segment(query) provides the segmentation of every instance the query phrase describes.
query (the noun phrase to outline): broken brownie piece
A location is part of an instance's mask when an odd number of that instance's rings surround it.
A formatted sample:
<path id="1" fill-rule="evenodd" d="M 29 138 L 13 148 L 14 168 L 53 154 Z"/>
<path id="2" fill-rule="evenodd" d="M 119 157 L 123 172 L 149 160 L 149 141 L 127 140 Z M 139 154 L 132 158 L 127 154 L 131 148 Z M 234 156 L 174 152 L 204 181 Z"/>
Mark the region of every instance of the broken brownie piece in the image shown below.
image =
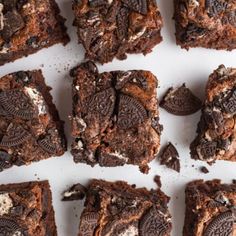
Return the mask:
<path id="1" fill-rule="evenodd" d="M 206 236 L 214 235 L 225 236 L 235 235 L 235 220 L 236 214 L 235 210 L 236 202 L 236 184 L 221 184 L 221 180 L 215 180 L 209 181 L 197 180 L 188 184 L 185 191 L 186 195 L 186 206 L 185 221 L 183 233 L 183 236 L 197 236 L 201 235 Z"/>
<path id="2" fill-rule="evenodd" d="M 175 8 L 175 12 L 174 16 L 176 24 L 176 38 L 177 44 L 183 48 L 188 49 L 191 47 L 199 47 L 219 49 L 231 50 L 236 48 L 236 11 L 235 9 L 236 5 L 235 1 L 223 0 L 174 0 Z"/>
<path id="3" fill-rule="evenodd" d="M 111 61 L 115 58 L 122 60 L 126 58 L 126 53 L 143 53 L 144 55 L 152 51 L 154 46 L 162 41 L 162 38 L 160 32 L 163 24 L 161 16 L 155 0 L 137 0 L 133 1 L 123 0 L 89 0 L 81 1 L 73 0 L 73 8 L 75 16 L 74 24 L 77 28 L 79 41 L 82 44 L 86 51 L 86 58 L 103 63 Z"/>
<path id="4" fill-rule="evenodd" d="M 0 65 L 10 62 L 27 55 L 34 53 L 43 48 L 49 47 L 58 43 L 66 44 L 69 42 L 69 38 L 66 32 L 66 28 L 64 24 L 65 19 L 60 16 L 60 11 L 55 0 L 42 0 L 38 1 L 32 0 L 0 0 Z"/>
<path id="5" fill-rule="evenodd" d="M 63 128 L 63 123 L 59 118 L 59 116 L 50 94 L 50 88 L 46 86 L 42 73 L 39 69 L 34 71 L 22 71 L 10 74 L 5 76 L 0 79 L 0 171 L 1 171 L 14 165 L 22 165 L 29 164 L 34 161 L 39 161 L 54 156 L 59 156 L 65 153 L 66 147 L 66 143 Z"/>
<path id="6" fill-rule="evenodd" d="M 171 143 L 169 143 L 169 144 L 165 146 L 161 154 L 160 155 L 159 160 L 160 158 L 160 163 L 161 165 L 165 165 L 169 168 L 174 170 L 178 172 L 180 172 L 180 165 L 179 154 L 177 150 L 173 144 Z"/>
<path id="7" fill-rule="evenodd" d="M 156 78 L 151 72 L 139 70 L 106 72 L 99 74 L 96 65 L 89 61 L 80 65 L 72 70 L 71 74 L 74 78 L 73 85 L 73 106 L 72 129 L 72 135 L 74 139 L 72 146 L 72 153 L 75 162 L 82 162 L 93 166 L 97 164 L 108 167 L 121 166 L 125 164 L 129 164 L 138 165 L 143 172 L 147 172 L 148 168 L 147 164 L 154 159 L 159 149 L 161 128 L 159 124 L 159 118 L 156 88 L 158 83 Z"/>
<path id="8" fill-rule="evenodd" d="M 135 188 L 135 186 L 131 186 L 126 183 L 121 181 L 115 182 L 108 182 L 100 180 L 92 180 L 88 187 L 85 204 L 85 208 L 82 213 L 80 223 L 78 235 L 96 235 L 96 231 L 103 235 L 133 235 L 137 236 L 152 235 L 157 235 L 170 236 L 171 230 L 172 229 L 171 218 L 168 208 L 169 197 L 164 194 L 161 190 L 153 190 L 149 191 L 145 188 Z"/>
<path id="9" fill-rule="evenodd" d="M 191 151 L 191 155 L 193 159 L 198 159 L 212 163 L 216 160 L 236 161 L 236 148 L 235 150 L 236 140 L 235 136 L 236 132 L 236 69 L 230 68 L 226 68 L 222 65 L 210 75 L 206 88 L 206 96 L 204 108 L 202 110 L 202 116 L 198 126 L 197 132 L 198 134 L 196 138 L 192 143 L 190 147 Z"/>
<path id="10" fill-rule="evenodd" d="M 52 236 L 56 236 L 57 233 L 54 216 L 54 212 L 52 204 L 52 198 L 50 188 L 48 181 L 43 181 L 39 182 L 33 182 L 13 184 L 4 185 L 0 185 L 0 235 L 5 236 L 36 236 L 34 235 L 43 236 L 49 235 Z"/>
<path id="11" fill-rule="evenodd" d="M 201 109 L 202 105 L 202 104 L 201 100 L 192 93 L 190 89 L 188 89 L 184 84 L 180 87 L 176 88 L 170 87 L 167 92 L 164 96 L 160 103 L 160 106 L 168 112 L 175 115 L 180 116 L 185 116 L 190 115 L 196 112 Z"/>

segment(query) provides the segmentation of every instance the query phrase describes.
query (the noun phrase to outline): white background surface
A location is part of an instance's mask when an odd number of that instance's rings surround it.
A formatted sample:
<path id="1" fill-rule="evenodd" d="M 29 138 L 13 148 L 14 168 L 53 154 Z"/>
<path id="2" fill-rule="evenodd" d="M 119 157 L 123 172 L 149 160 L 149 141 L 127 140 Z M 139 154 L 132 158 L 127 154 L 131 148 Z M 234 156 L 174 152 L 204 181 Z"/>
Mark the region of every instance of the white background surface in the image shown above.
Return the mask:
<path id="1" fill-rule="evenodd" d="M 77 182 L 85 184 L 92 178 L 102 178 L 108 180 L 124 180 L 141 187 L 154 188 L 153 178 L 156 174 L 161 175 L 163 185 L 162 190 L 171 197 L 170 210 L 173 217 L 173 236 L 181 236 L 184 218 L 184 192 L 185 184 L 189 181 L 200 178 L 208 179 L 219 178 L 228 183 L 235 177 L 236 163 L 232 163 L 221 161 L 208 168 L 211 172 L 205 176 L 197 169 L 205 163 L 191 160 L 189 154 L 189 145 L 195 136 L 196 126 L 200 116 L 200 112 L 190 116 L 178 117 L 171 115 L 160 109 L 161 122 L 164 126 L 162 137 L 162 146 L 169 141 L 174 143 L 179 151 L 181 162 L 181 174 L 159 165 L 158 161 L 154 160 L 150 165 L 151 169 L 149 175 L 144 175 L 139 172 L 137 167 L 129 166 L 114 168 L 91 167 L 84 164 L 75 164 L 69 151 L 62 157 L 54 158 L 24 167 L 15 167 L 0 173 L 0 183 L 6 183 L 49 179 L 53 193 L 53 202 L 55 210 L 59 236 L 77 236 L 78 232 L 79 216 L 84 203 L 77 201 L 65 203 L 61 202 L 61 193 L 64 189 Z M 100 67 L 100 71 L 109 70 L 145 69 L 152 71 L 159 79 L 158 97 L 161 98 L 164 92 L 171 86 L 179 86 L 184 82 L 203 100 L 205 84 L 209 74 L 222 63 L 228 66 L 236 67 L 236 51 L 229 52 L 201 49 L 193 49 L 186 51 L 175 45 L 173 13 L 173 0 L 157 0 L 162 15 L 164 19 L 163 42 L 154 49 L 152 53 L 145 57 L 141 55 L 130 55 L 127 60 L 123 61 L 114 60 L 113 62 Z M 71 0 L 58 0 L 62 13 L 67 19 L 67 24 L 72 41 L 65 47 L 58 45 L 42 50 L 36 54 L 7 65 L 0 67 L 0 76 L 16 71 L 42 68 L 47 84 L 53 88 L 52 93 L 62 119 L 66 121 L 65 130 L 70 143 L 69 133 L 70 129 L 68 119 L 71 109 L 71 80 L 68 74 L 69 70 L 83 60 L 84 51 L 81 46 L 77 45 L 76 31 L 72 24 L 73 14 L 71 8 Z"/>

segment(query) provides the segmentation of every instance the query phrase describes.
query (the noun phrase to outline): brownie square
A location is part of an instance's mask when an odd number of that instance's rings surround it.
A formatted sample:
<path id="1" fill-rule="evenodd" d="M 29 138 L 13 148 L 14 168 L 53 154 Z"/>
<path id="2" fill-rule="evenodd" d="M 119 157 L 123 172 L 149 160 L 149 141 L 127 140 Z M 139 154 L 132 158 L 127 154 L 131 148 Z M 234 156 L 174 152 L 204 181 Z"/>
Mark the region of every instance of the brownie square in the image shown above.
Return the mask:
<path id="1" fill-rule="evenodd" d="M 13 73 L 0 78 L 0 171 L 1 171 L 14 165 L 26 165 L 32 163 L 30 162 L 39 161 L 54 156 L 59 156 L 65 153 L 66 147 L 66 143 L 63 128 L 63 123 L 59 118 L 59 116 L 55 106 L 52 101 L 52 97 L 49 92 L 51 88 L 46 86 L 41 70 L 35 70 L 33 71 L 22 71 Z"/>
<path id="2" fill-rule="evenodd" d="M 149 191 L 145 188 L 137 188 L 133 185 L 129 185 L 125 182 L 120 181 L 116 182 L 108 182 L 100 180 L 92 180 L 89 184 L 86 196 L 85 207 L 81 216 L 78 236 L 85 235 L 96 235 L 96 232 L 99 232 L 99 235 L 119 235 L 148 236 L 155 235 L 170 236 L 171 228 L 172 230 L 171 217 L 168 208 L 169 197 L 164 194 L 161 190 L 153 190 Z"/>
<path id="3" fill-rule="evenodd" d="M 226 67 L 222 65 L 210 75 L 206 88 L 206 95 L 204 107 L 203 106 L 201 119 L 198 125 L 197 136 L 190 146 L 192 159 L 198 159 L 212 163 L 216 160 L 236 161 L 236 151 L 235 147 L 236 143 L 236 82 L 236 69 Z"/>
<path id="4" fill-rule="evenodd" d="M 0 0 L 0 65 L 10 62 L 27 55 L 32 54 L 43 48 L 46 48 L 58 43 L 66 44 L 69 42 L 69 38 L 66 32 L 66 28 L 64 25 L 64 18 L 60 15 L 60 11 L 55 0 L 42 0 L 38 1 L 32 0 Z"/>
<path id="5" fill-rule="evenodd" d="M 231 50 L 236 48 L 236 10 L 235 12 L 236 4 L 234 1 L 222 0 L 174 0 L 175 10 L 174 16 L 176 24 L 176 38 L 177 44 L 183 48 L 188 49 L 191 47 L 199 47 L 219 49 Z"/>
<path id="6" fill-rule="evenodd" d="M 72 135 L 74 139 L 72 146 L 72 153 L 75 162 L 82 162 L 93 166 L 97 164 L 108 167 L 121 166 L 125 164 L 129 164 L 138 165 L 142 172 L 148 172 L 148 163 L 153 160 L 159 149 L 161 128 L 159 124 L 159 115 L 156 89 L 158 82 L 156 78 L 151 72 L 139 70 L 123 71 L 118 71 L 99 73 L 96 65 L 89 61 L 80 65 L 71 71 L 71 75 L 74 77 L 73 84 L 73 103 L 72 126 Z"/>
<path id="7" fill-rule="evenodd" d="M 151 52 L 153 47 L 162 41 L 161 33 L 160 32 L 163 24 L 161 15 L 155 0 L 89 0 L 81 1 L 73 0 L 73 8 L 75 16 L 74 24 L 77 28 L 79 41 L 83 46 L 86 52 L 86 58 L 95 61 L 102 63 L 110 62 L 115 58 L 122 60 L 127 58 L 126 53 L 142 53 L 145 55 Z"/>
<path id="8" fill-rule="evenodd" d="M 209 181 L 197 180 L 188 184 L 185 191 L 186 195 L 186 208 L 185 221 L 183 233 L 183 236 L 213 236 L 217 235 L 222 236 L 226 236 L 235 235 L 235 216 L 236 194 L 236 184 L 221 184 L 221 180 L 215 180 Z"/>
<path id="9" fill-rule="evenodd" d="M 34 235 L 43 236 L 56 236 L 57 233 L 54 216 L 54 212 L 52 204 L 52 198 L 50 188 L 48 181 L 42 181 L 40 182 L 32 182 L 12 184 L 0 185 L 0 235 L 5 236 L 36 236 Z"/>

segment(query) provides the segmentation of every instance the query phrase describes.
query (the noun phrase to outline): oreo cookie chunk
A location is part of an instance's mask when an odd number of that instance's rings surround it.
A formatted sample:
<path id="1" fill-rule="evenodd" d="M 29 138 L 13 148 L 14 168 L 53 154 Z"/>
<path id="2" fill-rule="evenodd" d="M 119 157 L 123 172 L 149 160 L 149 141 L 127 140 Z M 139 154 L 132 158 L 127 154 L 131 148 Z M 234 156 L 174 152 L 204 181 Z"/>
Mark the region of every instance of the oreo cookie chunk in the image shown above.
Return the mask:
<path id="1" fill-rule="evenodd" d="M 209 181 L 197 180 L 188 184 L 185 191 L 185 198 L 186 206 L 185 221 L 183 233 L 183 236 L 197 236 L 201 235 L 205 236 L 212 235 L 217 235 L 221 236 L 225 235 L 229 236 L 235 234 L 235 220 L 236 188 L 236 184 L 222 184 L 220 180 L 215 180 Z"/>
<path id="2" fill-rule="evenodd" d="M 156 235 L 170 236 L 172 227 L 171 218 L 168 208 L 169 197 L 164 194 L 161 190 L 153 190 L 149 191 L 145 188 L 136 188 L 122 181 L 114 182 L 108 182 L 100 180 L 93 180 L 89 182 L 85 204 L 85 208 L 82 213 L 80 221 L 79 231 L 79 235 L 95 235 L 97 231 L 102 235 L 131 235 L 135 236 Z"/>
<path id="3" fill-rule="evenodd" d="M 80 65 L 71 71 L 71 75 L 74 77 L 73 84 L 73 103 L 72 126 L 72 135 L 74 139 L 72 146 L 72 153 L 75 162 L 86 163 L 92 166 L 96 164 L 105 167 L 113 167 L 128 164 L 138 165 L 142 172 L 148 173 L 148 168 L 147 164 L 154 159 L 159 150 L 160 142 L 160 136 L 162 128 L 159 123 L 159 118 L 157 97 L 156 90 L 158 82 L 155 76 L 147 71 L 136 70 L 128 71 L 118 71 L 99 73 L 96 65 L 89 61 Z"/>
<path id="4" fill-rule="evenodd" d="M 176 38 L 177 44 L 183 48 L 188 49 L 192 47 L 202 47 L 207 48 L 218 49 L 231 50 L 236 48 L 236 2 L 227 0 L 174 0 L 175 10 L 174 16 L 176 28 Z"/>
<path id="5" fill-rule="evenodd" d="M 166 111 L 172 114 L 179 116 L 185 116 L 190 115 L 196 112 L 201 109 L 202 105 L 202 104 L 201 100 L 192 93 L 190 89 L 188 89 L 184 83 L 181 87 L 175 88 L 170 88 L 164 96 L 160 103 L 160 107 L 164 108 Z"/>
<path id="6" fill-rule="evenodd" d="M 145 55 L 151 52 L 153 47 L 162 41 L 161 33 L 160 32 L 163 25 L 162 19 L 155 0 L 89 0 L 81 1 L 73 0 L 73 8 L 75 16 L 74 24 L 77 28 L 79 41 L 83 46 L 86 52 L 86 58 L 103 64 L 111 61 L 115 58 L 122 60 L 127 58 L 126 53 L 142 53 Z"/>
<path id="7" fill-rule="evenodd" d="M 35 161 L 39 161 L 54 156 L 59 156 L 63 155 L 66 149 L 66 144 L 63 127 L 63 123 L 60 119 L 57 111 L 50 94 L 50 88 L 46 86 L 42 73 L 39 69 L 34 71 L 22 71 L 13 73 L 0 78 L 0 171 L 1 171 L 14 165 L 27 165 Z"/>
<path id="8" fill-rule="evenodd" d="M 66 44 L 69 42 L 69 38 L 66 32 L 66 28 L 64 25 L 64 18 L 60 16 L 60 11 L 55 0 L 42 0 L 38 1 L 30 0 L 0 0 L 0 65 L 7 63 L 36 52 L 43 48 L 46 48 L 58 43 Z"/>
<path id="9" fill-rule="evenodd" d="M 0 185 L 0 235 L 7 236 L 33 236 L 37 235 L 41 236 L 50 235 L 56 236 L 57 233 L 54 216 L 54 212 L 52 204 L 52 198 L 50 188 L 48 181 L 42 181 L 40 182 L 32 182 L 13 184 L 4 185 Z"/>
<path id="10" fill-rule="evenodd" d="M 190 146 L 192 158 L 205 161 L 209 163 L 212 163 L 217 160 L 236 161 L 236 152 L 235 148 L 236 140 L 235 136 L 236 122 L 236 69 L 230 68 L 226 68 L 222 65 L 210 75 L 206 88 L 206 95 L 204 107 L 203 106 L 201 119 L 198 125 L 197 136 Z"/>

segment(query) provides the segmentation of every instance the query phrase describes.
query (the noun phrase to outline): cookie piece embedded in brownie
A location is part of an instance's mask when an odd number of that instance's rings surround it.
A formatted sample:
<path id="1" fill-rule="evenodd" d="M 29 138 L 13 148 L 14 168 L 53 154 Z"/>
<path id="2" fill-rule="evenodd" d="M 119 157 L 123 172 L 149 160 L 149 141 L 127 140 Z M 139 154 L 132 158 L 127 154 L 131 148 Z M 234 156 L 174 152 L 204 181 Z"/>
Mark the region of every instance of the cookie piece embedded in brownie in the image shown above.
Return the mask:
<path id="1" fill-rule="evenodd" d="M 38 1 L 32 0 L 0 0 L 0 65 L 10 62 L 27 55 L 32 54 L 43 48 L 46 48 L 58 43 L 67 44 L 69 41 L 69 37 L 66 32 L 66 28 L 64 25 L 64 18 L 60 16 L 60 10 L 55 0 L 42 0 Z"/>
<path id="2" fill-rule="evenodd" d="M 59 156 L 65 153 L 66 147 L 66 142 L 63 127 L 63 123 L 60 119 L 55 106 L 52 101 L 52 97 L 49 91 L 52 89 L 46 86 L 41 70 L 35 70 L 33 71 L 22 71 L 13 73 L 0 78 L 0 171 L 1 171 L 14 165 L 27 165 L 35 161 L 39 161 L 54 156 Z"/>
<path id="3" fill-rule="evenodd" d="M 183 48 L 188 49 L 192 47 L 198 47 L 211 48 L 218 49 L 231 50 L 236 48 L 236 19 L 235 15 L 236 13 L 235 9 L 236 5 L 235 1 L 221 0 L 174 0 L 175 10 L 174 16 L 175 20 L 176 28 L 176 38 L 177 44 Z"/>
<path id="4" fill-rule="evenodd" d="M 163 24 L 161 15 L 158 8 L 155 0 L 137 0 L 133 1 L 123 0 L 89 0 L 81 1 L 73 0 L 73 9 L 75 16 L 74 24 L 77 28 L 79 43 L 81 43 L 85 49 L 86 53 L 86 58 L 103 64 L 111 61 L 115 58 L 122 60 L 127 58 L 126 53 L 143 53 L 144 55 L 151 52 L 153 47 L 162 41 L 161 33 L 160 32 Z"/>
<path id="5" fill-rule="evenodd" d="M 92 180 L 89 184 L 85 204 L 85 208 L 82 212 L 79 229 L 79 235 L 95 235 L 97 231 L 102 235 L 133 235 L 137 236 L 152 235 L 157 235 L 170 236 L 172 227 L 171 218 L 168 208 L 169 197 L 164 194 L 161 190 L 153 190 L 149 191 L 145 188 L 135 188 L 135 186 L 128 185 L 126 182 L 119 181 L 115 182 L 108 182 L 100 180 Z"/>
<path id="6" fill-rule="evenodd" d="M 235 216 L 236 194 L 236 184 L 222 184 L 220 180 L 214 180 L 210 181 L 196 180 L 188 184 L 185 191 L 186 196 L 185 198 L 186 206 L 185 221 L 183 233 L 183 236 L 197 236 L 201 235 L 205 236 L 212 235 L 235 235 Z"/>
<path id="7" fill-rule="evenodd" d="M 206 95 L 204 107 L 203 106 L 201 119 L 198 125 L 197 136 L 190 146 L 191 150 L 191 155 L 193 159 L 198 159 L 212 163 L 216 160 L 236 161 L 236 148 L 235 150 L 236 140 L 235 136 L 236 134 L 236 98 L 236 69 L 226 67 L 222 65 L 210 75 L 206 88 Z"/>
<path id="8" fill-rule="evenodd" d="M 42 236 L 49 235 L 53 236 L 57 236 L 57 231 L 55 223 L 53 206 L 52 205 L 52 198 L 50 188 L 48 181 L 43 181 L 39 182 L 34 182 L 11 184 L 4 185 L 0 185 L 0 234 L 5 236 L 9 235 L 20 236 L 36 236 L 34 235 Z"/>
<path id="9" fill-rule="evenodd" d="M 159 124 L 159 116 L 156 90 L 158 82 L 156 78 L 151 72 L 139 70 L 104 72 L 99 74 L 97 66 L 90 61 L 80 65 L 71 71 L 71 75 L 74 77 L 73 82 L 73 103 L 72 126 L 72 135 L 74 139 L 72 146 L 72 152 L 75 162 L 81 162 L 86 163 L 92 166 L 96 164 L 107 167 L 121 166 L 125 164 L 129 164 L 138 165 L 143 172 L 147 172 L 148 168 L 147 164 L 154 159 L 159 149 L 161 128 Z"/>

